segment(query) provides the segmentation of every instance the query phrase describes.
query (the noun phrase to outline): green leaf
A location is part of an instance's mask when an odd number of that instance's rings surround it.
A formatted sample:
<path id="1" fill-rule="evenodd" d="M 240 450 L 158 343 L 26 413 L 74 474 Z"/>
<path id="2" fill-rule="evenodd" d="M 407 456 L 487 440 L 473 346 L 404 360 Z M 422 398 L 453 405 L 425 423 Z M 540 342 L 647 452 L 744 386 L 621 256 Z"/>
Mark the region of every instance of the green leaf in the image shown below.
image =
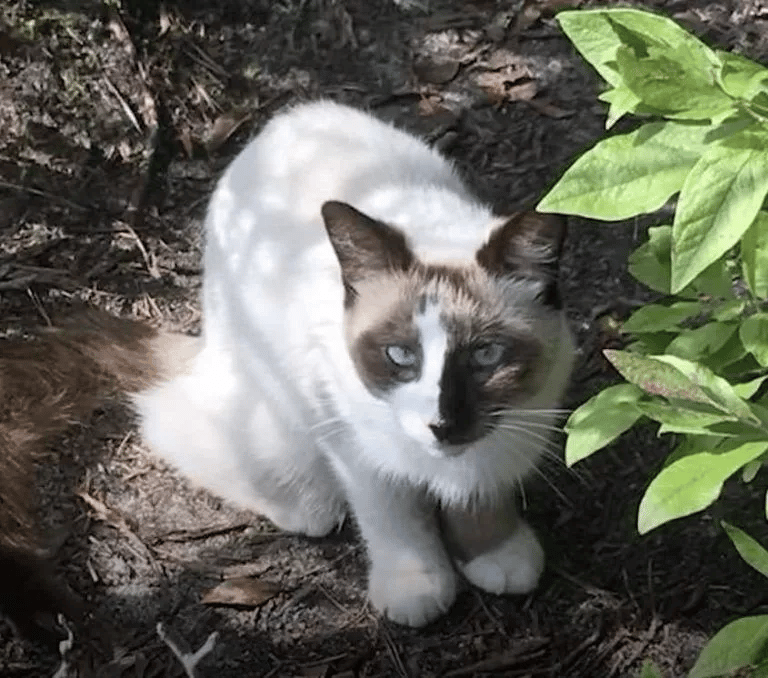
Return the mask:
<path id="1" fill-rule="evenodd" d="M 764 137 L 761 149 L 712 146 L 707 149 L 687 176 L 681 190 L 672 233 L 672 272 L 671 291 L 675 294 L 687 285 L 708 266 L 714 262 L 736 244 L 755 218 L 768 191 L 768 154 L 763 149 L 768 146 L 768 137 Z M 739 136 L 746 140 L 747 133 L 743 131 Z"/>
<path id="2" fill-rule="evenodd" d="M 732 282 L 730 274 L 722 259 L 718 259 L 709 266 L 692 281 L 689 286 L 677 293 L 680 294 L 688 293 L 689 290 L 695 292 L 696 295 L 710 296 L 720 298 L 733 298 Z"/>
<path id="3" fill-rule="evenodd" d="M 672 226 L 661 226 L 648 228 L 649 240 L 634 251 L 629 258 L 629 271 L 637 279 L 652 289 L 670 295 L 671 281 L 671 248 Z M 720 261 L 716 261 L 695 278 L 691 284 L 679 292 L 678 296 L 695 299 L 700 295 L 719 297 L 733 297 L 730 277 Z"/>
<path id="4" fill-rule="evenodd" d="M 671 355 L 656 356 L 656 359 L 672 366 L 703 391 L 715 402 L 717 407 L 736 416 L 743 421 L 758 424 L 759 420 L 752 412 L 748 404 L 738 396 L 728 381 L 717 375 L 707 368 L 698 363 L 693 362 Z"/>
<path id="5" fill-rule="evenodd" d="M 760 365 L 764 367 L 768 366 L 768 313 L 757 313 L 745 319 L 741 324 L 739 331 L 739 336 L 746 350 L 753 354 Z"/>
<path id="6" fill-rule="evenodd" d="M 742 269 L 744 278 L 753 294 L 760 299 L 768 298 L 768 212 L 761 211 L 747 230 L 742 238 L 741 247 Z"/>
<path id="7" fill-rule="evenodd" d="M 724 481 L 743 466 L 768 450 L 768 441 L 745 441 L 737 439 L 725 441 L 713 449 L 705 449 L 678 459 L 664 468 L 651 482 L 641 501 L 638 517 L 638 531 L 643 534 L 668 521 L 700 511 L 712 504 L 720 494 Z"/>
<path id="8" fill-rule="evenodd" d="M 681 330 L 677 337 L 667 346 L 666 353 L 690 360 L 703 360 L 715 353 L 724 346 L 737 330 L 737 325 L 718 322 L 711 322 L 695 329 Z"/>
<path id="9" fill-rule="evenodd" d="M 663 678 L 661 673 L 654 663 L 650 660 L 646 659 L 643 664 L 637 678 Z"/>
<path id="10" fill-rule="evenodd" d="M 636 341 L 627 346 L 627 350 L 647 355 L 663 354 L 670 342 L 676 337 L 676 333 L 672 332 L 658 332 L 654 333 L 642 333 L 638 335 Z"/>
<path id="11" fill-rule="evenodd" d="M 687 402 L 676 401 L 672 404 L 657 400 L 652 401 L 642 401 L 637 404 L 638 409 L 648 417 L 660 423 L 659 435 L 672 432 L 704 435 L 711 434 L 710 426 L 720 423 L 737 421 L 733 416 L 714 411 L 689 407 Z"/>
<path id="12" fill-rule="evenodd" d="M 680 442 L 665 459 L 664 463 L 664 467 L 669 466 L 679 459 L 699 452 L 703 450 L 709 450 L 714 448 L 723 442 L 723 438 L 716 435 L 705 435 L 689 434 L 679 438 Z"/>
<path id="13" fill-rule="evenodd" d="M 725 530 L 737 550 L 746 563 L 763 575 L 764 577 L 768 577 L 768 552 L 757 541 L 740 529 L 721 520 L 721 525 Z"/>
<path id="14" fill-rule="evenodd" d="M 573 164 L 537 206 L 538 211 L 572 214 L 603 220 L 619 220 L 658 209 L 683 186 L 687 175 L 697 163 L 704 149 L 705 126 L 672 122 L 655 122 L 647 124 L 630 134 L 613 136 L 599 142 Z"/>
<path id="15" fill-rule="evenodd" d="M 629 257 L 628 263 L 629 272 L 638 280 L 653 290 L 666 294 L 670 294 L 671 270 L 671 240 L 672 226 L 665 226 L 648 228 L 648 241 L 637 248 Z"/>
<path id="16" fill-rule="evenodd" d="M 609 129 L 622 117 L 626 114 L 631 112 L 635 112 L 641 100 L 630 90 L 626 87 L 620 86 L 604 92 L 597 97 L 610 105 L 604 128 Z"/>
<path id="17" fill-rule="evenodd" d="M 745 350 L 737 331 L 731 335 L 729 340 L 716 352 L 707 358 L 702 359 L 702 363 L 706 366 L 724 376 L 724 368 L 729 367 L 743 359 L 747 354 L 746 348 Z M 739 393 L 740 397 L 745 398 L 747 397 Z"/>
<path id="18" fill-rule="evenodd" d="M 761 664 L 766 658 L 766 644 L 768 640 L 768 615 L 739 618 L 719 631 L 705 646 L 689 674 L 687 678 L 714 678 L 728 674 L 741 668 Z"/>
<path id="19" fill-rule="evenodd" d="M 742 315 L 746 305 L 744 301 L 736 298 L 735 300 L 727 301 L 720 304 L 715 308 L 712 314 L 712 319 L 723 322 L 728 322 L 740 319 Z"/>
<path id="20" fill-rule="evenodd" d="M 670 355 L 644 356 L 624 351 L 612 350 L 605 350 L 604 355 L 629 382 L 635 384 L 650 394 L 691 401 L 714 407 L 722 412 L 735 415 L 740 419 L 750 422 L 756 422 L 756 418 L 749 408 L 748 404 L 738 397 L 728 382 L 716 375 L 704 366 Z"/>
<path id="21" fill-rule="evenodd" d="M 605 17 L 603 10 L 588 10 L 584 11 L 562 11 L 556 17 L 560 27 L 583 57 L 596 69 L 603 79 L 614 86 L 619 86 L 622 82 L 615 69 L 607 64 L 614 61 L 617 49 L 621 45 L 621 41 Z"/>
<path id="22" fill-rule="evenodd" d="M 683 117 L 687 119 L 709 120 L 723 117 L 734 112 L 734 101 L 714 83 L 711 61 L 705 59 L 700 62 L 696 53 L 692 54 L 684 46 L 673 49 L 649 47 L 647 58 L 637 58 L 631 48 L 622 45 L 617 51 L 617 67 L 627 87 L 646 105 L 667 117 Z"/>
<path id="23" fill-rule="evenodd" d="M 768 377 L 768 375 L 764 375 L 744 383 L 736 384 L 732 384 L 734 392 L 740 397 L 747 400 L 753 396 Z"/>
<path id="24" fill-rule="evenodd" d="M 565 451 L 566 465 L 571 466 L 606 445 L 632 426 L 642 415 L 635 405 L 643 395 L 641 390 L 630 384 L 620 384 L 606 388 L 572 413 L 565 425 L 567 436 Z"/>
<path id="25" fill-rule="evenodd" d="M 746 464 L 742 469 L 742 481 L 745 483 L 749 483 L 753 481 L 762 466 L 762 461 L 758 460 L 754 460 Z"/>
<path id="26" fill-rule="evenodd" d="M 616 72 L 609 64 L 615 60 L 618 49 L 623 44 L 632 46 L 641 57 L 650 46 L 667 46 L 672 49 L 684 47 L 693 55 L 691 59 L 699 58 L 701 64 L 714 61 L 715 55 L 709 48 L 670 19 L 646 11 L 625 8 L 568 11 L 561 12 L 556 16 L 561 28 L 585 59 L 610 83 L 615 86 L 620 82 Z"/>
<path id="27" fill-rule="evenodd" d="M 768 661 L 760 664 L 753 669 L 751 673 L 751 678 L 768 678 Z"/>
<path id="28" fill-rule="evenodd" d="M 724 91 L 734 98 L 750 100 L 760 92 L 765 90 L 768 85 L 768 70 L 759 64 L 738 54 L 721 51 L 717 51 L 716 53 L 722 64 L 719 76 L 719 81 Z"/>
<path id="29" fill-rule="evenodd" d="M 699 302 L 691 301 L 680 301 L 667 306 L 656 304 L 648 304 L 638 309 L 624 323 L 622 329 L 626 332 L 638 333 L 645 332 L 655 332 L 669 329 L 675 327 L 683 320 L 702 312 L 702 306 Z"/>

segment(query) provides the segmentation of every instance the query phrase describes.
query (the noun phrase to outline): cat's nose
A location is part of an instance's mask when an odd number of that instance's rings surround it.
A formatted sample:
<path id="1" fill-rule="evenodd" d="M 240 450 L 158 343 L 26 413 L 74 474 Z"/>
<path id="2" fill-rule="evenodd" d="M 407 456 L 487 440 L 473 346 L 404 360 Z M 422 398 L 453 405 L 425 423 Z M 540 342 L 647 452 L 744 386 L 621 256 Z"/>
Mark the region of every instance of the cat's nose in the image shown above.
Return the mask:
<path id="1" fill-rule="evenodd" d="M 431 423 L 428 425 L 436 439 L 440 442 L 447 442 L 451 436 L 453 426 L 443 421 L 440 421 L 436 423 Z"/>
<path id="2" fill-rule="evenodd" d="M 428 424 L 429 429 L 431 430 L 436 440 L 440 443 L 450 445 L 460 445 L 470 443 L 477 439 L 477 434 L 473 429 L 462 426 L 452 421 L 441 420 Z"/>
<path id="3" fill-rule="evenodd" d="M 435 424 L 429 424 L 429 429 L 434 435 L 437 440 L 442 443 L 448 436 L 449 431 L 447 426 L 442 422 Z"/>

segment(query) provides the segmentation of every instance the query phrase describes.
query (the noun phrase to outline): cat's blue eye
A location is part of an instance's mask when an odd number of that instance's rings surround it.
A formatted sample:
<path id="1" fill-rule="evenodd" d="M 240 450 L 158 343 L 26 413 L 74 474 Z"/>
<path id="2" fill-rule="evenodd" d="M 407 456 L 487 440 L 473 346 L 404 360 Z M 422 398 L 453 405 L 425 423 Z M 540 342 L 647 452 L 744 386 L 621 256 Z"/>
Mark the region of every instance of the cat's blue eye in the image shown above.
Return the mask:
<path id="1" fill-rule="evenodd" d="M 385 348 L 385 353 L 388 359 L 396 366 L 402 368 L 411 368 L 415 367 L 418 361 L 418 356 L 415 350 L 407 346 L 401 345 L 390 345 Z"/>
<path id="2" fill-rule="evenodd" d="M 477 366 L 483 368 L 488 368 L 493 367 L 500 363 L 505 353 L 505 348 L 503 344 L 496 342 L 490 342 L 476 346 L 473 350 L 471 356 L 472 362 Z"/>

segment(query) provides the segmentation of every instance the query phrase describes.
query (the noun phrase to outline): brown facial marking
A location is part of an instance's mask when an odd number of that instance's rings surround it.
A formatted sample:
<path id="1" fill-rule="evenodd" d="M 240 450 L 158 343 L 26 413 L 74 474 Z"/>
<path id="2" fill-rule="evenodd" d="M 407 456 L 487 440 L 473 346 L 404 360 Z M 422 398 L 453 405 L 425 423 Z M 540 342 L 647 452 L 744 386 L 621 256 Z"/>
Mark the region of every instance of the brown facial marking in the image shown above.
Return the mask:
<path id="1" fill-rule="evenodd" d="M 526 398 L 531 396 L 536 389 L 536 377 L 541 368 L 542 348 L 532 337 L 522 338 L 518 337 L 511 341 L 508 349 L 509 353 L 505 363 L 490 376 L 484 386 L 484 399 L 490 405 L 496 407 L 514 406 Z"/>
<path id="2" fill-rule="evenodd" d="M 513 215 L 490 235 L 488 242 L 477 251 L 476 260 L 481 266 L 494 275 L 532 279 L 543 282 L 542 302 L 559 309 L 560 301 L 557 287 L 558 265 L 566 233 L 566 221 L 557 215 L 522 212 Z"/>
<path id="3" fill-rule="evenodd" d="M 384 223 L 371 218 L 344 202 L 330 201 L 323 204 L 321 212 L 330 241 L 336 253 L 341 268 L 342 278 L 346 293 L 346 305 L 353 303 L 356 293 L 356 284 L 368 276 L 396 271 L 405 271 L 414 263 L 415 259 L 402 232 Z"/>

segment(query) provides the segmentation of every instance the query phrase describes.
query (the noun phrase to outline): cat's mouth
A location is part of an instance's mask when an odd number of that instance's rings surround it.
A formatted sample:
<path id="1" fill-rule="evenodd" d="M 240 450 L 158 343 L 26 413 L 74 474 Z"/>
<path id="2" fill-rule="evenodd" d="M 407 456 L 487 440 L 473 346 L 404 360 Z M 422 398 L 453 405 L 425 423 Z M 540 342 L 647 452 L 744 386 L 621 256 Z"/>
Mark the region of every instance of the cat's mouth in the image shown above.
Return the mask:
<path id="1" fill-rule="evenodd" d="M 435 440 L 427 449 L 431 456 L 438 458 L 455 458 L 464 454 L 469 448 L 471 444 L 469 443 L 442 443 Z"/>
<path id="2" fill-rule="evenodd" d="M 477 429 L 458 435 L 453 436 L 449 439 L 442 440 L 434 439 L 430 447 L 430 451 L 434 456 L 451 458 L 460 456 L 466 452 L 488 432 L 483 427 L 478 427 Z"/>

